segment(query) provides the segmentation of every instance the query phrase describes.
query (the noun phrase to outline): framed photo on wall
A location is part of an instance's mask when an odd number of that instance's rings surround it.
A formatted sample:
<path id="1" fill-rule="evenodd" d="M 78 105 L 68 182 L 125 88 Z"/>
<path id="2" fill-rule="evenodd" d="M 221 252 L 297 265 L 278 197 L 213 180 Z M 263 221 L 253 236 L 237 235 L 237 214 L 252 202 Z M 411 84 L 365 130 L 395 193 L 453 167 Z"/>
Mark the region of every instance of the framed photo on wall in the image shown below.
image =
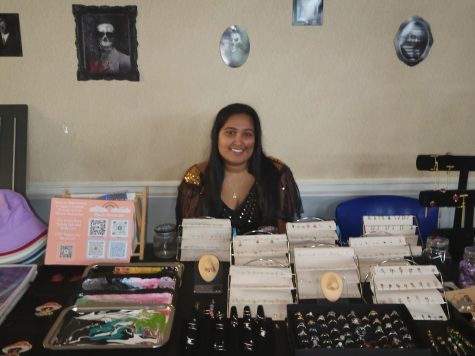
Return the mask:
<path id="1" fill-rule="evenodd" d="M 21 35 L 20 32 L 19 15 L 12 13 L 0 13 L 0 56 L 14 56 L 21 57 L 22 55 Z"/>
<path id="2" fill-rule="evenodd" d="M 95 6 L 73 5 L 73 12 L 76 24 L 76 42 L 78 62 L 77 80 L 110 80 L 114 79 L 119 80 L 139 81 L 139 73 L 137 63 L 137 37 L 136 28 L 137 6 Z"/>
<path id="3" fill-rule="evenodd" d="M 323 25 L 323 0 L 293 0 L 293 18 L 292 25 L 299 25 L 307 26 Z"/>

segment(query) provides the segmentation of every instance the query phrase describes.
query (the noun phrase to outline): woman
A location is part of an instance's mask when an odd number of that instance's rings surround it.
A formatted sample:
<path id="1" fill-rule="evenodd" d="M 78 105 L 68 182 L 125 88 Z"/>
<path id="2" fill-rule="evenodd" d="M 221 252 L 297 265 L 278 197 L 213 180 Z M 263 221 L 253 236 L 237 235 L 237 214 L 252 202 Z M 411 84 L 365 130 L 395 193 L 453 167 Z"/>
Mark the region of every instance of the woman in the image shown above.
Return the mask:
<path id="1" fill-rule="evenodd" d="M 211 133 L 211 151 L 208 161 L 194 165 L 188 169 L 178 189 L 178 198 L 176 208 L 177 223 L 181 224 L 182 219 L 207 216 L 218 218 L 229 218 L 233 227 L 241 234 L 264 227 L 275 227 L 274 232 L 285 233 L 285 222 L 294 220 L 302 211 L 300 195 L 291 171 L 285 164 L 278 160 L 266 156 L 262 149 L 260 120 L 255 110 L 248 105 L 236 103 L 225 107 L 217 114 Z"/>

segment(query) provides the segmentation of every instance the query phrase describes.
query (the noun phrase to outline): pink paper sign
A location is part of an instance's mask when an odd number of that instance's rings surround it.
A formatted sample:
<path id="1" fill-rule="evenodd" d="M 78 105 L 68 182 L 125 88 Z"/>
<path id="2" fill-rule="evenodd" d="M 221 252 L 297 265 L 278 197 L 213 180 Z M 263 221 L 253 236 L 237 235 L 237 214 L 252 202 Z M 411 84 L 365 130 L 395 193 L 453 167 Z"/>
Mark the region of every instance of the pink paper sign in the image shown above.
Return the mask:
<path id="1" fill-rule="evenodd" d="M 61 198 L 52 198 L 51 205 L 49 227 L 45 260 L 45 264 L 88 265 L 94 263 L 103 263 L 130 262 L 135 233 L 134 214 L 134 201 L 121 201 Z"/>

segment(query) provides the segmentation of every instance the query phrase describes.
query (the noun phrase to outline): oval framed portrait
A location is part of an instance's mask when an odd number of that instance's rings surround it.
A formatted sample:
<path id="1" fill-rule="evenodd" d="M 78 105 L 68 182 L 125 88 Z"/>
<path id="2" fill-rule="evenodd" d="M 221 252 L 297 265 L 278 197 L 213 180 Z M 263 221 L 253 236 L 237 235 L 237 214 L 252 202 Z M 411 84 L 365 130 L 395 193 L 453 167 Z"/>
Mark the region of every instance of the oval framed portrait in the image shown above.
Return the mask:
<path id="1" fill-rule="evenodd" d="M 222 59 L 227 66 L 235 68 L 242 66 L 247 60 L 249 55 L 250 49 L 250 43 L 248 35 L 245 29 L 238 25 L 232 25 L 226 29 L 223 33 L 221 37 L 220 44 L 220 51 Z"/>
<path id="2" fill-rule="evenodd" d="M 418 16 L 412 16 L 404 22 L 401 25 L 394 39 L 394 43 L 397 55 L 401 61 L 410 66 L 414 66 L 424 60 L 427 56 L 433 43 L 433 39 L 430 26 L 424 19 Z"/>

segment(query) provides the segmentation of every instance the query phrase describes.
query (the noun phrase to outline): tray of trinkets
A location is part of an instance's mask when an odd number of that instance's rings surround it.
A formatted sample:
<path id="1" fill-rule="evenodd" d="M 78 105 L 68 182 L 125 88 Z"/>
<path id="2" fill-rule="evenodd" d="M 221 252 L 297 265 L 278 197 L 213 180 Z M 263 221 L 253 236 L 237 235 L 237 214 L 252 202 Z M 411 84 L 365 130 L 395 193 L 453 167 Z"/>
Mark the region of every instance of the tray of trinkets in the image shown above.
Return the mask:
<path id="1" fill-rule="evenodd" d="M 125 305 L 108 309 L 103 308 L 71 306 L 63 310 L 56 320 L 43 341 L 43 346 L 48 349 L 59 350 L 112 349 L 120 349 L 157 348 L 162 346 L 169 340 L 173 323 L 175 308 L 171 305 L 160 305 L 138 306 Z"/>
<path id="2" fill-rule="evenodd" d="M 356 304 L 319 305 L 315 304 L 290 304 L 287 308 L 287 320 L 290 343 L 296 355 L 342 355 L 350 353 L 354 355 L 407 355 L 422 356 L 431 354 L 429 346 L 424 343 L 414 325 L 414 321 L 406 307 L 401 304 L 380 304 L 376 305 Z"/>
<path id="3" fill-rule="evenodd" d="M 127 304 L 131 305 L 166 304 L 174 304 L 176 297 L 176 292 L 180 285 L 184 267 L 181 263 L 172 262 L 170 263 L 144 263 L 122 264 L 96 264 L 87 267 L 83 274 L 80 289 L 78 293 L 78 297 L 75 303 L 78 306 L 88 307 L 111 306 Z"/>

